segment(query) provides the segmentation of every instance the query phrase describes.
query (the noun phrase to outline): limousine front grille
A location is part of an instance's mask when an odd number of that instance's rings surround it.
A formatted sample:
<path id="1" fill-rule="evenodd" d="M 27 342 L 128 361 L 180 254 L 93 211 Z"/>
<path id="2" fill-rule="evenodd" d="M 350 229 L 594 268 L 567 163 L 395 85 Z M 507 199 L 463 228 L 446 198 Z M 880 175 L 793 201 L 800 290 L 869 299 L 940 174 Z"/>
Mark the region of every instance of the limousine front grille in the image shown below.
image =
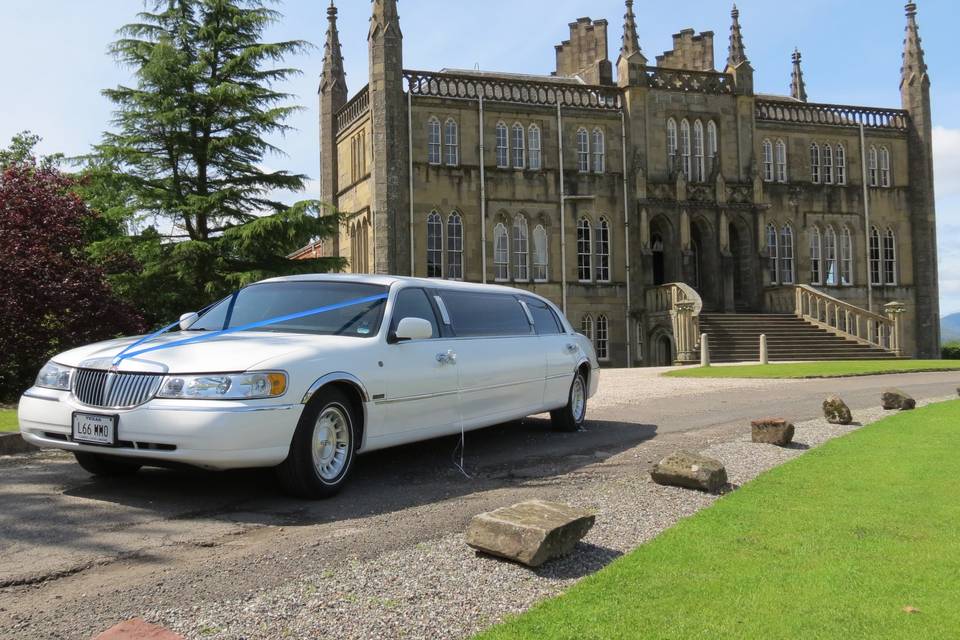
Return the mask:
<path id="1" fill-rule="evenodd" d="M 138 406 L 148 401 L 156 394 L 163 379 L 163 375 L 114 372 L 110 372 L 102 370 L 80 369 L 77 373 L 73 391 L 75 397 L 82 403 L 90 407 L 122 409 Z"/>

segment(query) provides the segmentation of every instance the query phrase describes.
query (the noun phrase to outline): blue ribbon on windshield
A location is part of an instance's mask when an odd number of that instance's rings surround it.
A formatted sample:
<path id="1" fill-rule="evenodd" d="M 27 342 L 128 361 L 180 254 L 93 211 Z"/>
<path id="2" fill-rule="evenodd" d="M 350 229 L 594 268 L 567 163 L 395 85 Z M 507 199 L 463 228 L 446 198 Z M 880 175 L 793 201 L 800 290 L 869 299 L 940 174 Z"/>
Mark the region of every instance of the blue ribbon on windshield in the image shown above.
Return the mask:
<path id="1" fill-rule="evenodd" d="M 112 363 L 115 367 L 127 359 L 152 352 L 207 341 L 226 335 L 244 331 L 249 331 L 260 328 L 355 306 L 377 302 L 388 299 L 388 293 L 372 296 L 335 304 L 260 321 L 237 327 L 207 333 L 161 345 L 146 348 L 134 351 L 137 347 L 153 340 L 173 328 L 179 325 L 179 321 L 141 339 L 125 348 L 113 359 Z"/>

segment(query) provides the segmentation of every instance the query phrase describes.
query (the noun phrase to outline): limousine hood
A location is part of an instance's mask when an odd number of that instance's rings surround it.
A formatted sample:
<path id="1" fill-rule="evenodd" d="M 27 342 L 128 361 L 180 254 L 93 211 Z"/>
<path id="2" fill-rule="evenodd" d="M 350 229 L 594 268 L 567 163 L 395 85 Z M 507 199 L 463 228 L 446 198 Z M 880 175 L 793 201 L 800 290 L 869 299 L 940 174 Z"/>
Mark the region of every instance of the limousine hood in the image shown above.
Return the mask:
<path id="1" fill-rule="evenodd" d="M 254 370 L 263 362 L 270 368 L 283 368 L 286 362 L 292 362 L 320 354 L 331 354 L 348 349 L 352 345 L 356 345 L 361 338 L 263 332 L 244 332 L 219 337 L 186 345 L 173 346 L 123 360 L 119 367 L 119 371 L 186 374 L 193 373 L 230 373 Z M 101 342 L 72 350 L 55 357 L 53 361 L 66 366 L 96 369 L 109 369 L 113 359 L 126 347 L 140 338 L 134 337 Z M 136 348 L 132 351 L 164 345 L 202 334 L 174 333 L 162 336 Z"/>

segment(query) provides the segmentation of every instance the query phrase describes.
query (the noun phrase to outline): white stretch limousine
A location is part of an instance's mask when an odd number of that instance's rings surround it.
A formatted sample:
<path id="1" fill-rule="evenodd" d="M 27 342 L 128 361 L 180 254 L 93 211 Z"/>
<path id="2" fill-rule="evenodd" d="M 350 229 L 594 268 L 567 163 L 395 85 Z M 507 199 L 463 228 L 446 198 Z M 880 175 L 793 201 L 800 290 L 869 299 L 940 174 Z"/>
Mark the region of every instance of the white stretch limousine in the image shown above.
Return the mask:
<path id="1" fill-rule="evenodd" d="M 350 472 L 355 454 L 490 426 L 548 411 L 557 429 L 576 430 L 584 423 L 587 399 L 596 392 L 598 363 L 590 340 L 576 333 L 554 305 L 540 297 L 511 288 L 395 277 L 321 275 L 274 279 L 248 286 L 199 314 L 184 314 L 177 331 L 99 343 L 60 354 L 46 364 L 18 406 L 22 436 L 33 445 L 71 450 L 85 470 L 102 476 L 134 473 L 142 466 L 181 463 L 212 469 L 275 467 L 286 490 L 306 498 L 328 497 L 340 489 Z"/>

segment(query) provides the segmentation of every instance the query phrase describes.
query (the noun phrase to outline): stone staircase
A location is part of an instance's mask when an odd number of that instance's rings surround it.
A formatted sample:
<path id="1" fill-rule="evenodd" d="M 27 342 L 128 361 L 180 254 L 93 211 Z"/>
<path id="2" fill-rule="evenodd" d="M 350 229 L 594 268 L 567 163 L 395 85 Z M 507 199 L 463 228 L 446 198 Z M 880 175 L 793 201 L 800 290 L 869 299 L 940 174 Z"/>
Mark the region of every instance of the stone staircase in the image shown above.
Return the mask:
<path id="1" fill-rule="evenodd" d="M 716 363 L 759 361 L 760 335 L 767 335 L 769 361 L 858 360 L 883 359 L 895 359 L 896 355 L 890 351 L 842 337 L 821 328 L 795 315 L 777 314 L 701 314 L 699 331 L 709 336 L 711 360 Z"/>

